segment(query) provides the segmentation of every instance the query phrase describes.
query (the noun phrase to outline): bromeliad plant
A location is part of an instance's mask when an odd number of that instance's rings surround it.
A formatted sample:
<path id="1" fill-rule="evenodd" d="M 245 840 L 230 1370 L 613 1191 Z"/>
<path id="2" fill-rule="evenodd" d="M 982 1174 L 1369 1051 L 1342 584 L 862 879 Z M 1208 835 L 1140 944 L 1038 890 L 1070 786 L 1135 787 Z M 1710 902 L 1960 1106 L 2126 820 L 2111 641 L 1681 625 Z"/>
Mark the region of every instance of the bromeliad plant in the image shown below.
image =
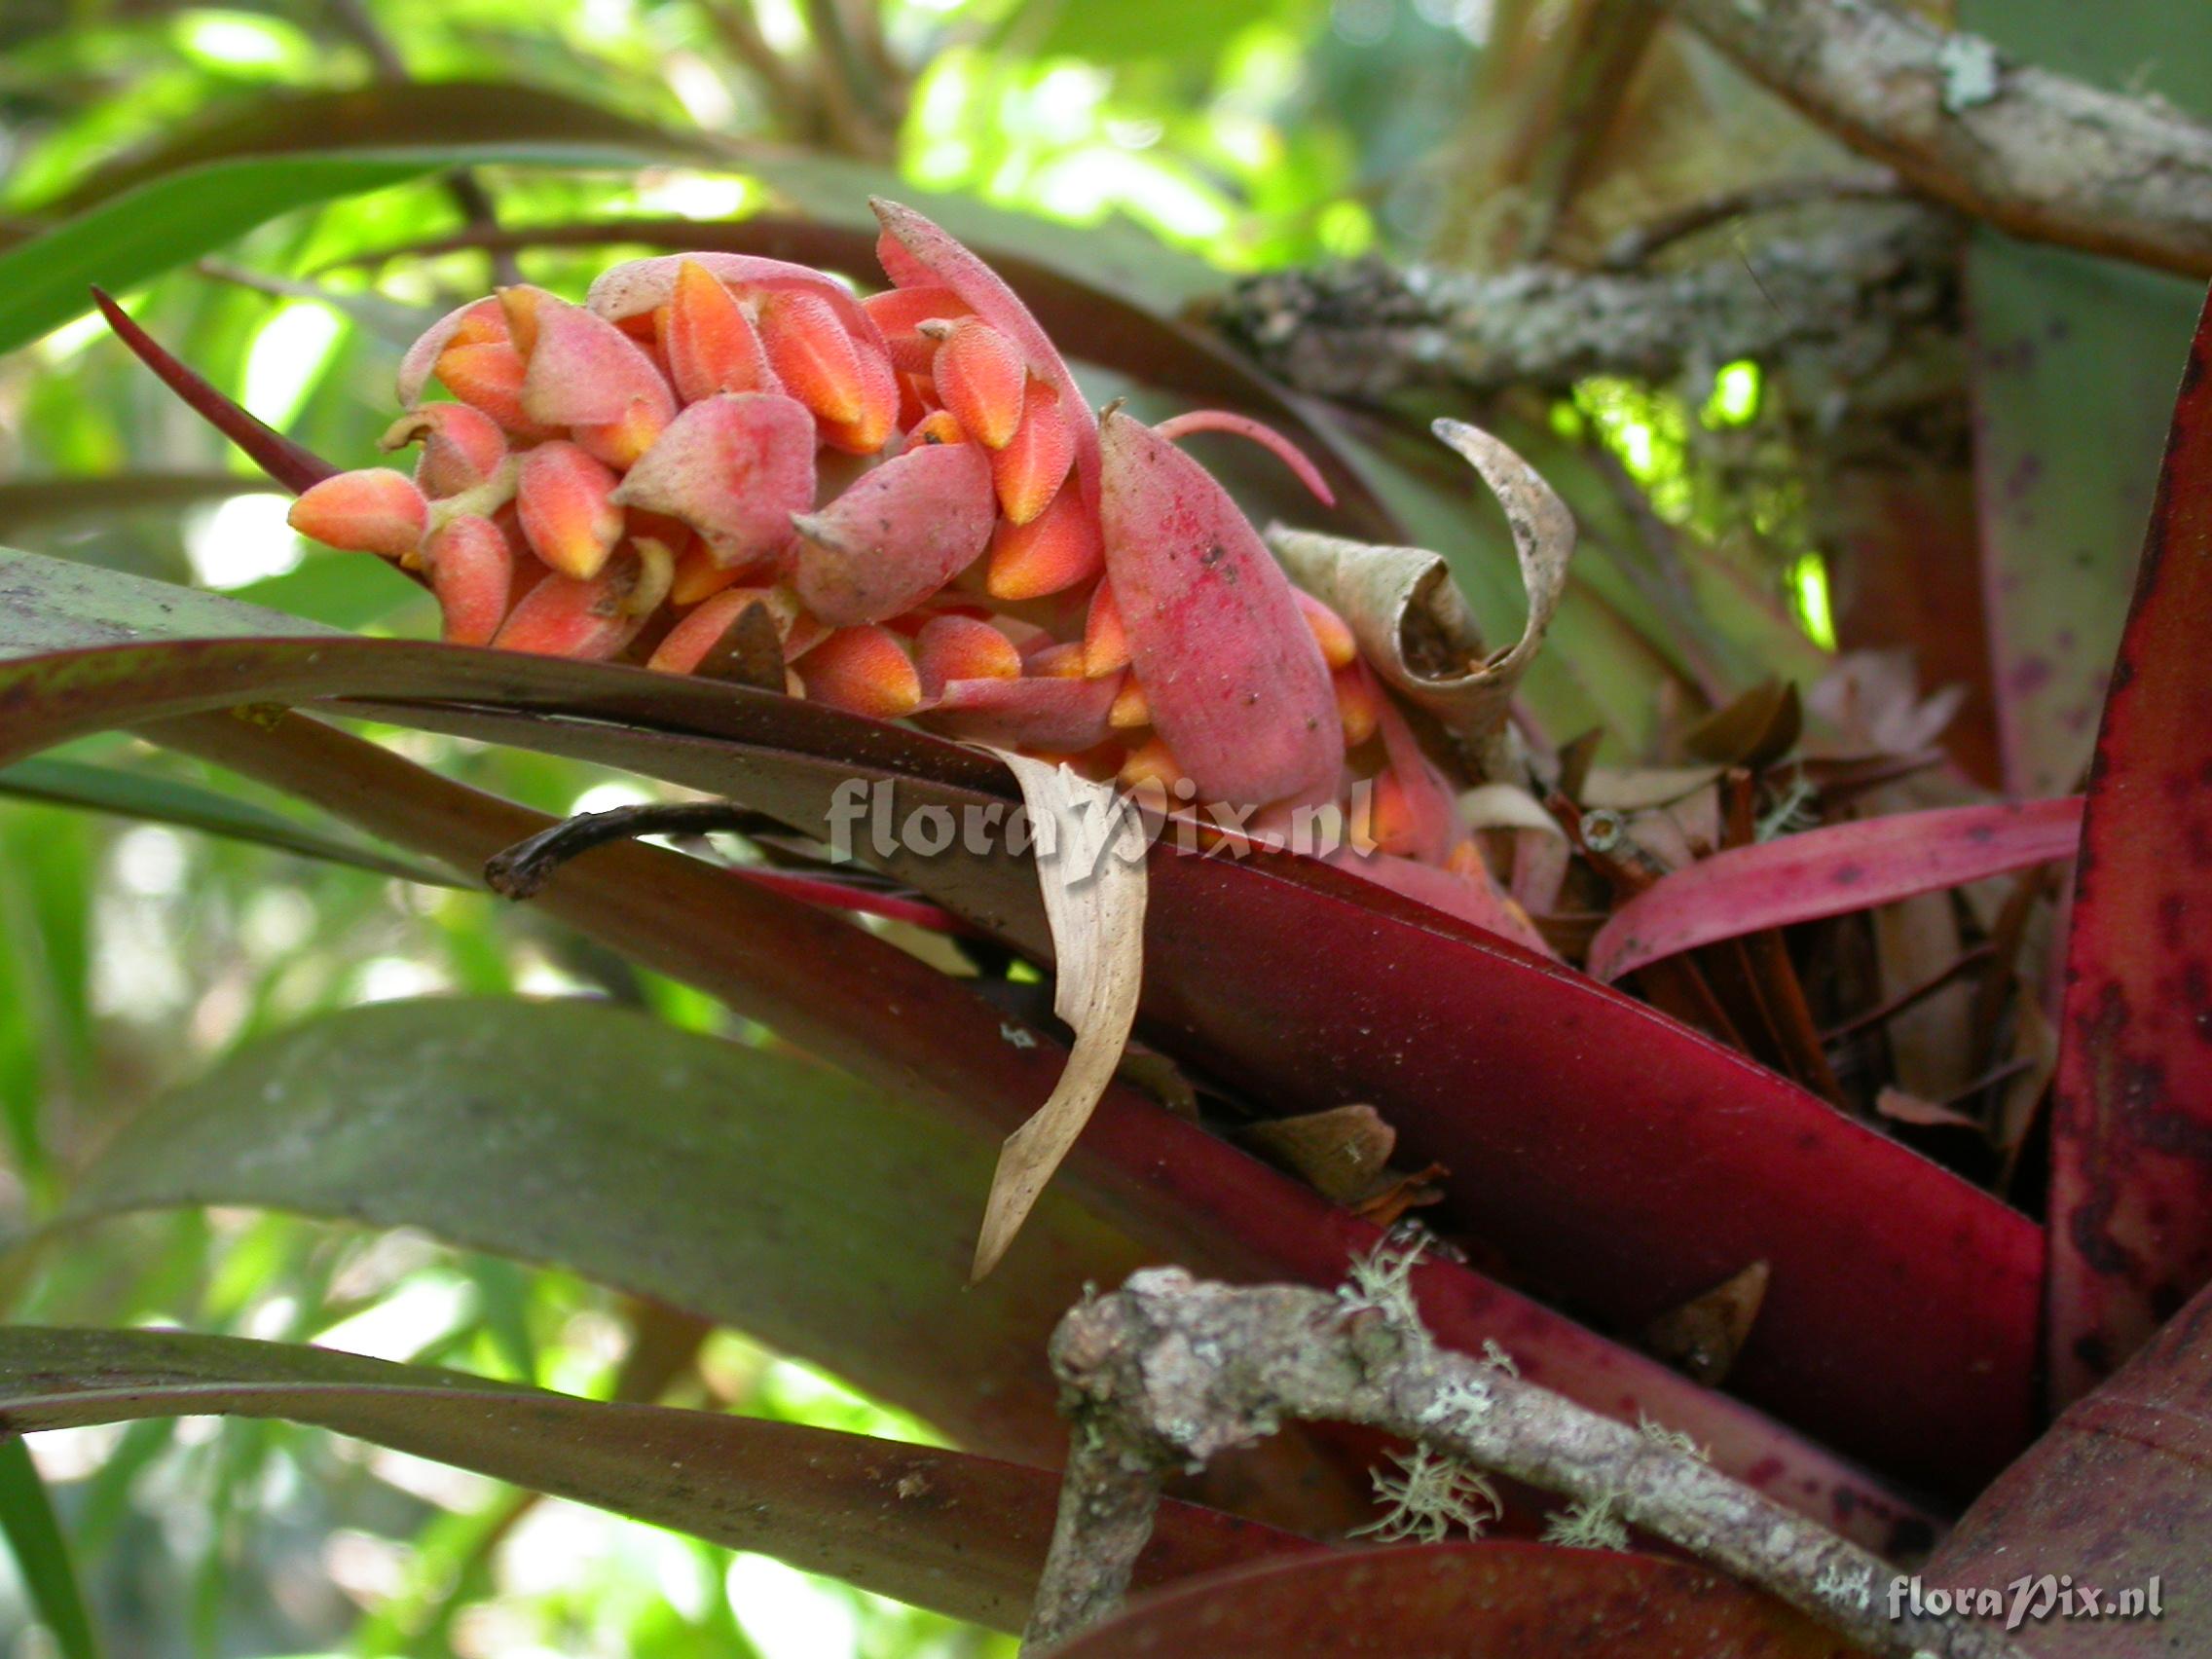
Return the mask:
<path id="1" fill-rule="evenodd" d="M 1173 440 L 1193 430 L 1236 430 L 1274 449 L 1326 504 L 1331 492 L 1300 451 L 1248 418 L 1201 411 L 1150 426 L 1115 409 L 1094 421 L 1058 351 L 1012 291 L 974 255 L 911 210 L 884 203 L 878 254 L 894 285 L 863 301 L 819 271 L 751 255 L 701 253 L 635 261 L 606 272 L 580 307 L 522 285 L 455 310 L 408 350 L 387 449 L 421 446 L 413 477 L 372 468 L 316 482 L 292 509 L 293 527 L 328 546 L 383 555 L 426 577 L 442 608 L 447 642 L 733 678 L 866 716 L 1067 762 L 1083 776 L 1141 788 L 1239 830 L 1279 829 L 1293 810 L 1359 805 L 1356 840 L 1369 868 L 1391 872 L 1400 859 L 1450 869 L 1467 885 L 1462 910 L 1533 940 L 1525 918 L 1500 906 L 1440 774 L 1376 679 L 1343 616 L 1285 577 L 1235 502 Z M 1479 432 L 1452 429 L 1490 467 L 1511 460 Z M 433 378 L 456 401 L 421 401 Z"/>
<path id="2" fill-rule="evenodd" d="M 1622 1515 L 1799 1604 L 1819 1624 L 1682 1563 L 1520 1543 L 1249 1563 L 1339 1542 L 1369 1511 L 1370 1444 L 1302 1431 L 1140 1513 L 1139 1585 L 1193 1579 L 1070 1650 L 1211 1650 L 1226 1607 L 1279 1652 L 1324 1652 L 1332 1618 L 1381 1619 L 1408 1650 L 1465 1624 L 1477 1589 L 1504 1629 L 1628 1653 L 2009 1652 L 1967 1620 L 1882 1631 L 1868 1610 L 1877 1561 L 1918 1561 L 2043 1424 L 2045 1286 L 2070 1401 L 2202 1284 L 2202 1163 L 2129 1160 L 2122 1146 L 2185 1147 L 2202 1117 L 2201 972 L 2144 967 L 2147 937 L 2187 958 L 2208 880 L 2199 863 L 2123 849 L 2081 871 L 2067 954 L 2051 1231 L 1849 1109 L 1888 1078 L 1838 1077 L 1830 1052 L 1897 1013 L 1857 981 L 1803 971 L 1849 949 L 1867 908 L 2048 864 L 2105 836 L 2145 778 L 2165 779 L 2158 845 L 2190 852 L 2205 836 L 2200 656 L 2173 645 L 2205 616 L 2212 328 L 2201 335 L 2089 797 L 1845 818 L 1840 804 L 1921 765 L 1933 724 L 1916 710 L 1821 687 L 1833 727 L 1883 733 L 1859 754 L 1800 752 L 1795 694 L 1770 686 L 1681 736 L 1698 767 L 1608 772 L 1515 724 L 1511 698 L 1564 583 L 1572 527 L 1555 495 L 1495 439 L 1442 424 L 1505 506 L 1531 601 L 1525 639 L 1488 654 L 1434 555 L 1289 531 L 1264 540 L 1177 438 L 1225 426 L 1305 459 L 1240 416 L 1092 417 L 1060 354 L 1007 284 L 925 219 L 885 204 L 880 295 L 757 255 L 684 254 L 616 266 L 579 305 L 519 285 L 454 311 L 408 352 L 388 447 L 420 446 L 415 470 L 336 473 L 222 402 L 111 310 L 137 350 L 299 495 L 293 523 L 323 542 L 390 558 L 436 593 L 446 644 L 361 640 L 178 590 L 11 555 L 0 737 L 7 756 L 117 725 L 283 788 L 468 880 L 527 842 L 541 910 L 729 1003 L 839 1069 L 669 1032 L 608 1011 L 446 1003 L 369 1011 L 278 1040 L 132 1127 L 77 1184 L 64 1221 L 189 1200 L 366 1214 L 579 1270 L 800 1352 L 922 1415 L 966 1450 L 925 1454 L 645 1405 L 603 1406 L 318 1352 L 147 1333 L 0 1332 L 0 1407 L 18 1428 L 208 1408 L 293 1416 L 599 1502 L 1014 1629 L 1037 1587 L 1064 1448 L 1044 1344 L 1083 1285 L 1165 1260 L 1213 1276 L 1334 1286 L 1303 1359 L 1346 1347 L 1354 1385 L 1284 1404 L 1222 1350 L 1202 1356 L 1242 1427 L 1217 1440 L 1198 1408 L 1135 1458 L 1196 1463 L 1282 1416 L 1340 1416 L 1413 1436 L 1384 1530 L 1426 1537 L 1476 1512 L 1465 1455 L 1499 1399 L 1619 1455 L 1563 1475 L 1568 1543 L 1622 1540 Z M 2081 1451 L 2104 1411 L 2186 1408 L 2209 1386 L 2198 1297 L 2128 1371 L 2074 1410 L 1936 1558 L 1995 1583 L 2048 1538 L 2078 1552 L 2052 1570 L 2121 1573 L 2125 1528 L 2085 1536 L 2082 1518 L 2154 1492 L 2180 1527 L 2203 1527 L 2207 1499 L 2155 1428 L 2124 1453 Z M 870 848 L 866 878 L 820 857 L 840 791 L 856 779 L 955 813 L 1044 807 L 1043 776 L 1141 788 L 1210 833 L 1157 841 L 1142 865 L 1141 938 L 1101 939 L 1006 845 Z M 546 820 L 438 778 L 329 724 L 339 714 L 602 760 L 727 800 L 766 860 L 730 867 Z M 1055 965 L 1077 1056 L 1134 1018 L 1151 1054 L 1084 1079 L 1067 1163 L 996 1271 L 968 1289 L 970 1219 L 1000 1143 L 1064 1090 L 1068 1034 L 1005 968 Z M 2023 924 L 1993 927 L 1989 1022 L 2023 1019 Z M 841 912 L 947 931 L 977 974 L 950 975 Z M 1299 813 L 1346 816 L 1368 832 L 1324 861 L 1271 842 Z M 408 1085 L 433 1062 L 500 1077 L 521 1108 L 490 1121 L 468 1091 Z M 507 1193 L 521 1171 L 588 1211 L 553 1236 Z M 728 1221 L 636 1241 L 671 1193 Z M 1065 1607 L 1070 1549 L 1096 1492 L 1065 1511 L 1049 1603 Z M 1104 1370 L 1072 1322 L 1057 1358 L 1070 1381 Z M 1418 1208 L 1425 1254 L 1386 1249 L 1381 1225 Z M 2205 1604 L 2168 1585 L 2170 1631 L 2207 1629 Z M 1119 1600 L 1121 1554 L 1079 1601 L 1093 1619 Z M 1567 1466 L 1543 1444 L 1500 1465 L 1540 1482 Z M 1663 1493 L 1735 1505 L 1731 1530 Z"/>

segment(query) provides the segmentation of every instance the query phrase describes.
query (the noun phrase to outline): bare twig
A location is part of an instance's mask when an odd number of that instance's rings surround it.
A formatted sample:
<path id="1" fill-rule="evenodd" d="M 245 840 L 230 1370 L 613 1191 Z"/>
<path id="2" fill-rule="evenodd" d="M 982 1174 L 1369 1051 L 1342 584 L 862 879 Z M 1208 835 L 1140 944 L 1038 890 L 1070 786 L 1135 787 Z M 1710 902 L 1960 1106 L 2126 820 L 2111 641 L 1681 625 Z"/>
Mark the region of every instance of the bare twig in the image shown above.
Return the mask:
<path id="1" fill-rule="evenodd" d="M 2212 130 L 2158 100 L 2111 92 L 2046 70 L 2008 63 L 1986 39 L 1939 29 L 1868 0 L 1657 0 L 1751 74 L 1854 147 L 1889 166 L 1922 191 L 2018 235 L 2202 277 L 2212 276 Z"/>
<path id="2" fill-rule="evenodd" d="M 1754 251 L 1666 274 L 1599 275 L 1554 266 L 1529 266 L 1488 276 L 1419 265 L 1399 270 L 1375 261 L 1250 277 L 1215 303 L 1211 319 L 1275 375 L 1308 391 L 1372 404 L 1407 387 L 1444 384 L 1483 393 L 1515 384 L 1561 389 L 1593 373 L 1664 381 L 1741 358 L 1825 369 L 1828 379 L 1858 390 L 1884 369 L 1908 374 L 1931 355 L 1918 348 L 1925 331 L 1949 331 L 1956 321 L 1956 280 L 1949 224 L 1917 208 L 1866 213 L 1867 223 L 1806 239 L 1770 240 Z"/>
<path id="3" fill-rule="evenodd" d="M 1397 1259 L 1357 1264 L 1354 1286 L 1337 1294 L 1294 1286 L 1236 1287 L 1198 1280 L 1178 1268 L 1139 1272 L 1117 1293 L 1084 1303 L 1063 1318 L 1051 1346 L 1074 1436 L 1058 1519 L 1025 1641 L 1038 1646 L 1063 1640 L 1117 1606 L 1164 1477 L 1272 1433 L 1285 1419 L 1341 1420 L 1382 1429 L 1476 1468 L 1497 1472 L 1573 1497 L 1580 1530 L 1635 1525 L 1779 1597 L 1878 1654 L 1964 1659 L 2024 1659 L 2017 1647 L 1993 1629 L 1951 1617 L 1887 1616 L 1886 1563 L 1716 1472 L 1677 1435 L 1648 1425 L 1641 1431 L 1595 1415 L 1517 1377 L 1508 1365 L 1438 1349 L 1415 1314 Z"/>
<path id="4" fill-rule="evenodd" d="M 722 45 L 755 77 L 782 128 L 793 138 L 804 139 L 816 134 L 821 119 L 821 107 L 793 67 L 769 43 L 757 24 L 750 0 L 702 0 L 703 15 Z"/>
<path id="5" fill-rule="evenodd" d="M 1662 249 L 1698 233 L 1737 218 L 1821 203 L 1896 201 L 1906 194 L 1906 188 L 1891 168 L 1875 167 L 1858 171 L 1776 180 L 1715 195 L 1687 204 L 1621 234 L 1608 243 L 1601 259 L 1601 269 L 1616 272 L 1639 270 Z"/>

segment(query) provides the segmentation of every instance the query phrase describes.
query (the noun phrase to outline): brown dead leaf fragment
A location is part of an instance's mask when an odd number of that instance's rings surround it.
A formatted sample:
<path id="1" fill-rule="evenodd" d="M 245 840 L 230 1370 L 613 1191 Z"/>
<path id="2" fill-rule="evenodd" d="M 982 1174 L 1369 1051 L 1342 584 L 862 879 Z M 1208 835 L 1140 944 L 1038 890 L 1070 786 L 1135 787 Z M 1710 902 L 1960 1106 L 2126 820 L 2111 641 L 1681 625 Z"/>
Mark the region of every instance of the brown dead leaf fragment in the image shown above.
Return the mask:
<path id="1" fill-rule="evenodd" d="M 1648 1351 L 1674 1365 L 1701 1383 L 1715 1387 L 1725 1380 L 1754 1323 L 1769 1281 L 1770 1268 L 1764 1260 L 1754 1262 L 1728 1279 L 1653 1320 L 1644 1330 L 1643 1345 Z"/>
<path id="2" fill-rule="evenodd" d="M 784 692 L 787 683 L 784 642 L 767 605 L 756 602 L 745 607 L 717 643 L 710 647 L 693 672 L 701 676 L 776 692 Z"/>
<path id="3" fill-rule="evenodd" d="M 1573 516 L 1550 486 L 1516 453 L 1480 427 L 1439 420 L 1432 429 L 1475 467 L 1503 507 L 1518 556 L 1530 606 L 1522 638 L 1501 652 L 1486 654 L 1479 627 L 1440 555 L 1415 547 L 1380 546 L 1276 526 L 1268 533 L 1268 543 L 1296 583 L 1345 616 L 1368 660 L 1393 688 L 1435 717 L 1482 777 L 1507 777 L 1502 743 L 1513 692 L 1540 645 L 1562 596 L 1576 534 Z"/>
<path id="4" fill-rule="evenodd" d="M 1083 779 L 1071 769 L 1010 754 L 1000 755 L 1019 782 L 1038 849 L 1039 880 L 1055 961 L 1054 1012 L 1076 1033 L 1066 1068 L 1048 1101 L 1003 1144 L 986 1205 L 971 1276 L 979 1281 L 997 1265 L 1115 1074 L 1133 1023 L 1141 982 L 1144 916 L 1147 892 L 1145 829 L 1131 804 L 1109 787 Z"/>
<path id="5" fill-rule="evenodd" d="M 1352 1104 L 1294 1117 L 1258 1122 L 1237 1129 L 1233 1139 L 1306 1181 L 1324 1196 L 1380 1226 L 1388 1227 L 1409 1210 L 1441 1200 L 1444 1167 L 1435 1163 L 1413 1173 L 1391 1168 L 1388 1161 L 1395 1148 L 1396 1132 L 1371 1105 Z"/>

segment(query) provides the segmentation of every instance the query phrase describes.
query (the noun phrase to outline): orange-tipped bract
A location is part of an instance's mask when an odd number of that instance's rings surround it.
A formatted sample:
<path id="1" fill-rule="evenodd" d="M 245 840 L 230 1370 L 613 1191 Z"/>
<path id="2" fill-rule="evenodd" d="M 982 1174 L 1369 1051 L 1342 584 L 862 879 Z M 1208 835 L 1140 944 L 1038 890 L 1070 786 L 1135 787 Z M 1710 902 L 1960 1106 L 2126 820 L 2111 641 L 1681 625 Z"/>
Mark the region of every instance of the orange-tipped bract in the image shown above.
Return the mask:
<path id="1" fill-rule="evenodd" d="M 617 474 L 573 443 L 558 439 L 530 450 L 521 461 L 515 498 L 522 530 L 532 549 L 548 568 L 566 576 L 584 581 L 604 569 L 624 530 L 624 514 L 614 499 Z"/>
<path id="2" fill-rule="evenodd" d="M 383 467 L 344 472 L 313 486 L 293 503 L 286 522 L 302 535 L 339 550 L 368 552 L 399 560 L 415 553 L 427 523 L 427 504 L 421 489 L 405 475 Z"/>

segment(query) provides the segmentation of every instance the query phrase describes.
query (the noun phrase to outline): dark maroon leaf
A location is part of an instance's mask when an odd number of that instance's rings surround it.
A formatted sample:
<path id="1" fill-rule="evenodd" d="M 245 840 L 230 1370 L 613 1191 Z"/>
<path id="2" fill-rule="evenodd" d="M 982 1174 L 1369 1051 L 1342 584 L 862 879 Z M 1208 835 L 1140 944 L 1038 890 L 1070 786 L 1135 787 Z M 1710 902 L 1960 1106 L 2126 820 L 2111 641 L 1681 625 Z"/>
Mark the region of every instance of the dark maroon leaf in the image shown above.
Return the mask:
<path id="1" fill-rule="evenodd" d="M 1138 1599 L 1122 1614 L 1053 1649 L 1051 1659 L 1117 1659 L 1139 1653 L 1161 1659 L 1425 1659 L 1453 1655 L 1532 1659 L 1849 1659 L 1859 1651 L 1780 1604 L 1697 1566 L 1644 1556 L 1512 1542 L 1396 1547 L 1243 1567 L 1186 1581 Z"/>
<path id="2" fill-rule="evenodd" d="M 109 1331 L 16 1327 L 0 1330 L 0 1424 L 17 1433 L 149 1419 L 217 1414 L 303 1421 L 777 1559 L 947 1614 L 1012 1630 L 1021 1625 L 1051 1530 L 1059 1478 L 1048 1470 L 940 1449 L 715 1413 L 591 1401 L 427 1367 L 399 1365 L 327 1349 L 171 1331 Z M 1293 1535 L 1194 1505 L 1166 1500 L 1137 1574 L 1157 1585 L 1280 1552 L 1310 1552 L 1320 1547 Z"/>
<path id="3" fill-rule="evenodd" d="M 2203 1569 L 2212 1553 L 2212 1290 L 2202 1291 L 2110 1380 L 2069 1407 L 2039 1441 L 1983 1493 L 1923 1571 L 1926 1585 L 1994 1591 L 2009 1617 L 2015 1604 L 2044 1610 L 2018 1633 L 2039 1659 L 2136 1659 L 2212 1651 L 2212 1582 Z M 2163 1612 L 2157 1621 L 2115 1617 L 2121 1592 L 2147 1594 L 2157 1574 Z M 2098 1592 L 2103 1616 L 2084 1616 L 2078 1593 L 2073 1617 L 2058 1616 L 2058 1593 L 2079 1588 Z"/>
<path id="4" fill-rule="evenodd" d="M 1288 1111 L 1368 1101 L 1399 1129 L 1406 1158 L 1455 1171 L 1440 1214 L 1623 1329 L 1635 1329 L 1756 1259 L 1773 1264 L 1774 1287 L 1732 1382 L 1814 1432 L 1931 1486 L 1968 1493 L 2026 1442 L 2041 1236 L 1999 1201 L 1649 1009 L 1354 877 L 1291 858 L 1201 859 L 1156 854 L 1145 1013 L 1154 1043 Z M 819 832 L 840 783 L 897 774 L 913 800 L 1003 806 L 1013 786 L 989 757 L 805 702 L 642 671 L 482 651 L 325 636 L 309 641 L 203 641 L 57 653 L 0 666 L 0 751 L 10 756 L 78 732 L 234 704 L 368 696 L 386 718 L 454 730 L 459 715 L 417 698 L 588 717 L 589 720 L 506 722 L 503 740 L 604 759 L 725 793 Z M 1035 953 L 1048 949 L 1033 876 L 1019 860 L 959 857 L 887 864 L 943 903 Z M 38 638 L 39 592 L 0 583 L 0 633 Z M 606 722 L 656 727 L 630 738 Z"/>
<path id="5" fill-rule="evenodd" d="M 2117 1366 L 2212 1275 L 2212 306 L 2206 309 L 2189 360 L 2091 771 L 2068 947 L 2052 1135 L 2051 1376 L 2056 1402 L 2073 1399 Z"/>
<path id="6" fill-rule="evenodd" d="M 993 1146 L 1045 1098 L 1066 1058 L 1061 1045 L 891 946 L 701 864 L 644 845 L 600 848 L 557 873 L 536 904 L 642 962 L 699 986 Z M 1166 1259 L 1232 1274 L 1334 1283 L 1351 1255 L 1376 1247 L 1379 1231 L 1120 1085 L 1108 1091 L 1060 1177 L 1077 1198 Z M 1715 1464 L 1878 1548 L 1907 1547 L 1927 1531 L 1916 1512 L 1845 1464 L 1745 1408 L 1597 1337 L 1470 1271 L 1440 1261 L 1416 1272 L 1425 1316 L 1443 1341 L 1471 1351 L 1498 1340 L 1531 1376 L 1597 1410 L 1677 1424 L 1711 1446 Z M 295 718 L 269 724 L 204 715 L 162 728 L 160 738 L 289 790 L 420 852 L 461 867 L 545 826 L 545 819 L 436 778 L 373 747 Z M 1002 1412 L 1046 1410 L 1050 1390 L 1041 1366 L 1032 1391 L 1001 1400 Z M 946 1226 L 965 1243 L 973 1228 L 948 1216 Z"/>

